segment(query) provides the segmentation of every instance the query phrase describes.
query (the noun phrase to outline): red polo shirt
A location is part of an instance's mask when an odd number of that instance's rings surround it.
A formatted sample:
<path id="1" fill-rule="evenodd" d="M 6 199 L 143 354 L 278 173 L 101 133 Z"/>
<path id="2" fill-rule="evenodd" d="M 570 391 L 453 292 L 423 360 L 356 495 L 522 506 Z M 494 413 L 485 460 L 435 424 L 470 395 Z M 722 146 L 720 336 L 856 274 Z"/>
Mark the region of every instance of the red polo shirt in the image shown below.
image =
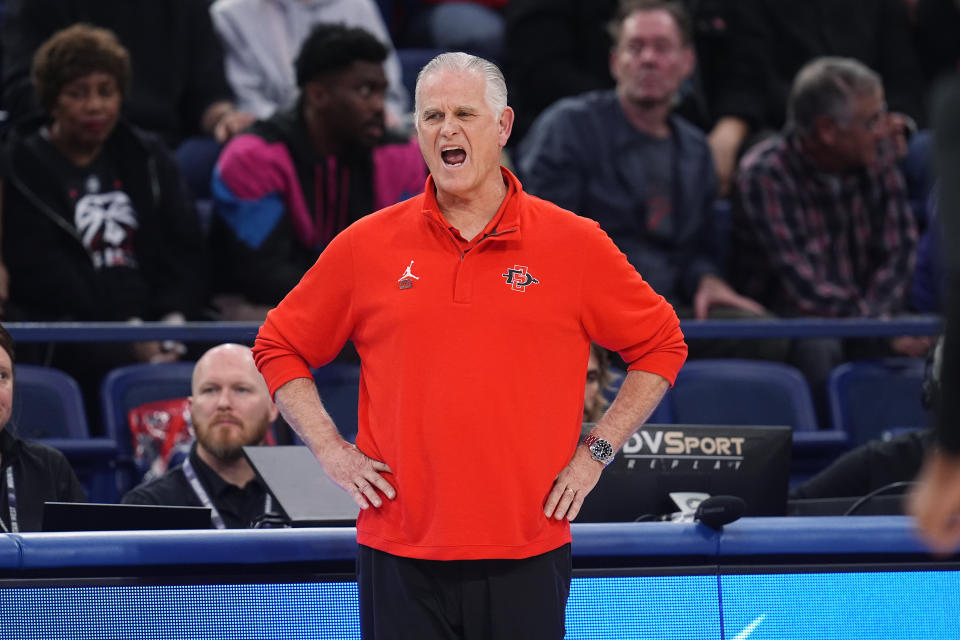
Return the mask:
<path id="1" fill-rule="evenodd" d="M 650 288 L 596 223 L 526 194 L 513 174 L 501 169 L 509 191 L 497 214 L 479 237 L 468 243 L 455 235 L 439 210 L 431 177 L 423 194 L 363 218 L 336 237 L 301 281 L 268 316 L 254 347 L 255 360 L 272 391 L 333 359 L 348 339 L 354 342 L 362 361 L 357 446 L 369 456 L 389 464 L 398 497 L 361 513 L 357 523 L 358 542 L 396 555 L 429 559 L 523 558 L 543 553 L 570 541 L 569 523 L 546 518 L 542 508 L 555 477 L 573 456 L 580 430 L 586 366 L 590 340 L 620 353 L 631 368 L 648 371 L 673 381 L 687 354 L 674 309 Z"/>

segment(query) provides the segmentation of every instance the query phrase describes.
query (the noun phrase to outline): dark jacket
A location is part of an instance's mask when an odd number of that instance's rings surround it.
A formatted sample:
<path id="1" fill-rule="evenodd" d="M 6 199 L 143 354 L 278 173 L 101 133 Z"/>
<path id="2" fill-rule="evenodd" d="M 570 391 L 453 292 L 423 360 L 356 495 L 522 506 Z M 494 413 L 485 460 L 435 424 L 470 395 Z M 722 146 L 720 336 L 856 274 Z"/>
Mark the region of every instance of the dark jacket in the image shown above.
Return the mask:
<path id="1" fill-rule="evenodd" d="M 51 187 L 59 174 L 26 138 L 39 128 L 35 123 L 15 130 L 0 159 L 3 165 L 3 258 L 10 274 L 10 298 L 6 317 L 29 320 L 92 321 L 126 320 L 135 316 L 149 321 L 178 310 L 188 317 L 195 315 L 204 295 L 203 246 L 197 215 L 183 190 L 180 174 L 173 160 L 160 141 L 120 121 L 101 153 L 111 155 L 136 214 L 138 227 L 133 239 L 137 268 L 96 269 L 75 228 L 68 220 L 72 218 L 65 189 Z"/>
<path id="2" fill-rule="evenodd" d="M 673 151 L 672 228 L 668 235 L 649 231 L 648 190 L 644 183 L 644 164 L 649 158 L 639 151 L 650 140 L 629 123 L 613 90 L 588 93 L 559 101 L 540 116 L 521 146 L 518 165 L 521 177 L 528 192 L 583 216 L 596 220 L 633 265 L 657 292 L 675 304 L 689 304 L 702 275 L 720 273 L 714 257 L 712 215 L 716 191 L 716 179 L 712 158 L 703 133 L 678 116 L 671 116 L 669 121 Z"/>
<path id="3" fill-rule="evenodd" d="M 0 466 L 0 518 L 10 530 L 8 491 L 6 469 L 12 466 L 14 479 L 17 517 L 19 531 L 40 531 L 42 525 L 43 503 L 49 501 L 74 502 L 86 502 L 86 495 L 69 463 L 61 452 L 46 445 L 17 438 L 4 429 L 0 433 L 0 452 L 2 459 Z"/>
<path id="4" fill-rule="evenodd" d="M 372 148 L 356 144 L 334 156 L 320 157 L 315 150 L 300 110 L 295 108 L 254 123 L 249 129 L 229 142 L 218 160 L 212 183 L 216 214 L 211 232 L 211 252 L 214 258 L 216 291 L 241 294 L 254 304 L 275 305 L 292 289 L 334 236 L 362 216 L 422 192 L 427 173 L 417 142 L 390 132 Z"/>
<path id="5" fill-rule="evenodd" d="M 191 447 L 190 460 L 198 480 L 227 528 L 247 528 L 260 516 L 265 513 L 267 491 L 260 479 L 256 477 L 241 488 L 226 481 L 220 476 L 198 456 L 196 443 Z M 181 464 L 152 481 L 141 484 L 125 494 L 122 499 L 123 504 L 181 506 L 199 507 L 204 505 L 189 483 Z"/>

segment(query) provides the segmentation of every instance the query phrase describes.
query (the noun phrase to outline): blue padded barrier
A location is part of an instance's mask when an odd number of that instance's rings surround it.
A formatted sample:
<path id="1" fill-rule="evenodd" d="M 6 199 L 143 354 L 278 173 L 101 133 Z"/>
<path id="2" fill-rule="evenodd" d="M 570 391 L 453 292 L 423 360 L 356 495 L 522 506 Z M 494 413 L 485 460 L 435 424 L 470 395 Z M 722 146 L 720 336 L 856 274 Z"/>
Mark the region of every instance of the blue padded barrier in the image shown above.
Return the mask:
<path id="1" fill-rule="evenodd" d="M 14 535 L 22 548 L 22 569 L 44 569 L 60 567 L 89 567 L 230 564 L 268 564 L 272 563 L 353 560 L 357 549 L 355 528 L 344 527 L 323 529 L 206 530 L 202 531 L 37 533 Z"/>
<path id="2" fill-rule="evenodd" d="M 801 318 L 762 320 L 681 320 L 680 325 L 686 338 L 762 338 L 865 337 L 911 335 L 936 335 L 942 330 L 942 318 L 935 315 L 916 315 L 887 320 L 873 319 L 835 319 Z M 5 325 L 17 342 L 93 342 L 163 340 L 167 339 L 191 342 L 220 342 L 229 341 L 252 344 L 260 327 L 260 323 L 242 322 L 190 322 L 180 325 L 148 322 L 138 325 L 116 322 L 97 322 L 93 323 L 10 323 Z"/>
<path id="3" fill-rule="evenodd" d="M 908 554 L 925 554 L 927 550 L 914 532 L 913 519 L 903 516 L 858 516 L 854 517 L 828 517 L 744 518 L 725 527 L 719 541 L 718 552 L 719 556 L 764 555 L 883 554 L 887 553 Z"/>
<path id="4" fill-rule="evenodd" d="M 702 525 L 658 522 L 643 522 L 639 523 L 573 523 L 573 554 L 580 557 L 601 556 L 677 556 L 682 555 L 713 556 L 717 553 L 718 533 Z"/>
<path id="5" fill-rule="evenodd" d="M 16 536 L 10 535 L 0 535 L 0 570 L 5 569 L 17 569 L 22 567 L 22 557 L 20 540 Z"/>
<path id="6" fill-rule="evenodd" d="M 714 558 L 720 563 L 723 557 L 752 555 L 807 556 L 814 557 L 826 555 L 926 554 L 925 548 L 915 534 L 912 519 L 902 516 L 862 516 L 850 517 L 743 518 L 716 532 L 698 523 L 622 523 L 572 524 L 574 557 L 661 557 Z M 10 569 L 38 569 L 174 565 L 263 564 L 354 560 L 356 551 L 355 528 L 323 528 L 204 531 L 46 533 L 0 534 L 0 575 L 10 577 Z"/>

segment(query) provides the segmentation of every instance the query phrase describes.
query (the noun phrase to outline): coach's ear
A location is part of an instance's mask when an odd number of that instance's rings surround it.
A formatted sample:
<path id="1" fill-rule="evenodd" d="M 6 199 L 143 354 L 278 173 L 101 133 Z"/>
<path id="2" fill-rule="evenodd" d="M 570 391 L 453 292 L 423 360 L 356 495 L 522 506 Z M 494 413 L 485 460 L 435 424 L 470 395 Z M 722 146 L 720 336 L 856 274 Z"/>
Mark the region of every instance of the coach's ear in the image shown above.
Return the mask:
<path id="1" fill-rule="evenodd" d="M 501 148 L 505 146 L 511 134 L 515 116 L 513 109 L 507 105 L 501 113 L 498 123 L 498 140 Z"/>

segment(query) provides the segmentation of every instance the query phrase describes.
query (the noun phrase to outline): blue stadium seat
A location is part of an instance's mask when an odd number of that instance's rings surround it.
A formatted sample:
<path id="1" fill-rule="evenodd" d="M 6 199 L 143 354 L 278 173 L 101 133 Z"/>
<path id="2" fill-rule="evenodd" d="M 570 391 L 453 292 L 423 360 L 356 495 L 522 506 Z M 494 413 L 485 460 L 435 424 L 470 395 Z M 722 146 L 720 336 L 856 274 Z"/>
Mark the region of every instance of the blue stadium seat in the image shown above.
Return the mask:
<path id="1" fill-rule="evenodd" d="M 9 429 L 19 437 L 44 443 L 61 451 L 67 457 L 91 500 L 109 502 L 115 500 L 117 492 L 114 463 L 117 453 L 117 442 L 108 438 L 91 438 L 82 395 L 77 382 L 65 372 L 49 367 L 24 364 L 16 366 L 14 397 Z"/>
<path id="2" fill-rule="evenodd" d="M 791 475 L 795 477 L 807 477 L 827 466 L 839 454 L 849 447 L 847 435 L 839 430 L 819 428 L 808 383 L 797 369 L 782 363 L 752 360 L 728 359 L 689 360 L 679 373 L 676 383 L 647 422 L 655 424 L 789 425 L 793 428 Z"/>
<path id="3" fill-rule="evenodd" d="M 929 411 L 922 405 L 922 388 L 925 364 L 921 358 L 889 358 L 885 359 L 856 361 L 839 365 L 831 373 L 826 384 L 831 417 L 834 427 L 848 433 L 853 444 L 858 445 L 879 437 L 887 430 L 928 426 L 930 422 Z"/>
<path id="4" fill-rule="evenodd" d="M 358 428 L 358 406 L 360 373 L 361 369 L 360 365 L 353 363 L 334 362 L 317 369 L 313 373 L 320 397 L 326 410 L 330 415 L 342 436 L 349 441 L 355 441 Z"/>
<path id="5" fill-rule="evenodd" d="M 796 431 L 816 431 L 818 427 L 808 384 L 799 371 L 787 364 L 754 360 L 724 359 L 689 360 L 680 372 L 675 385 L 666 398 L 674 422 L 682 424 L 771 425 L 789 425 Z"/>
<path id="6" fill-rule="evenodd" d="M 612 403 L 616 397 L 627 374 L 626 370 L 614 365 L 611 369 L 615 377 L 603 390 L 603 394 L 608 403 Z M 669 424 L 674 422 L 669 400 L 666 396 L 655 409 L 646 422 L 652 424 Z"/>
<path id="7" fill-rule="evenodd" d="M 131 488 L 139 477 L 139 473 L 134 464 L 133 453 L 133 442 L 128 420 L 128 412 L 135 407 L 153 401 L 186 397 L 191 395 L 191 378 L 194 366 L 194 362 L 176 362 L 128 365 L 111 370 L 103 379 L 100 390 L 105 433 L 117 441 L 119 449 L 118 463 L 121 491 Z"/>
<path id="8" fill-rule="evenodd" d="M 15 367 L 15 391 L 11 417 L 11 421 L 16 427 L 18 435 L 26 439 L 81 439 L 90 437 L 82 394 L 76 381 L 68 374 L 55 368 L 23 364 Z"/>
<path id="9" fill-rule="evenodd" d="M 412 109 L 416 80 L 420 70 L 432 59 L 445 51 L 441 49 L 429 48 L 398 48 L 396 52 L 400 63 L 401 69 L 402 81 L 409 94 L 410 104 Z"/>

